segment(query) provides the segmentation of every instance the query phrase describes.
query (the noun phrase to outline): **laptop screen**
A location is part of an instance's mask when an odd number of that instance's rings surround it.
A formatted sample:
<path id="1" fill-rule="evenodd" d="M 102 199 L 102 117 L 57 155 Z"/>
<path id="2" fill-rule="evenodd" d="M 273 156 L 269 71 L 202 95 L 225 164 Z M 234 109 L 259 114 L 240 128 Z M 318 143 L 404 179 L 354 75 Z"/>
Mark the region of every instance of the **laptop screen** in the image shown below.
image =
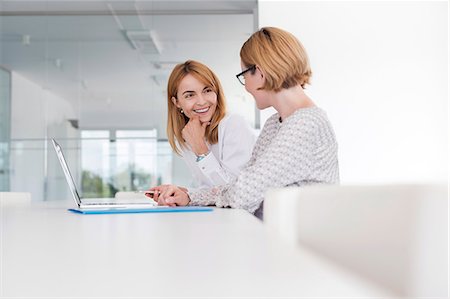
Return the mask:
<path id="1" fill-rule="evenodd" d="M 61 166 L 65 175 L 66 180 L 69 186 L 69 188 L 77 205 L 80 205 L 81 203 L 80 197 L 77 191 L 77 189 L 74 181 L 67 164 L 63 154 L 61 146 L 53 139 L 52 138 L 52 142 L 57 155 Z"/>

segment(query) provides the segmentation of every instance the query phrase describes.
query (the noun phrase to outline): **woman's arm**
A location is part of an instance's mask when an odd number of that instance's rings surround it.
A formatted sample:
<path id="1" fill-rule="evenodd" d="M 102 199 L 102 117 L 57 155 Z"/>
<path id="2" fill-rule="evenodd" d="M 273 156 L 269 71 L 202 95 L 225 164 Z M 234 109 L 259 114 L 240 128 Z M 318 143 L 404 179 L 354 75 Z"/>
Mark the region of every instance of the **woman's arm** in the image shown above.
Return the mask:
<path id="1" fill-rule="evenodd" d="M 334 182 L 337 171 L 337 146 L 332 132 L 324 137 L 318 135 L 323 133 L 323 128 L 319 128 L 324 121 L 313 114 L 302 114 L 302 118 L 290 119 L 290 124 L 285 124 L 274 136 L 273 132 L 277 127 L 276 121 L 265 127 L 259 138 L 265 139 L 260 148 L 264 148 L 264 143 L 268 146 L 259 154 L 253 164 L 247 166 L 232 184 L 197 191 L 190 194 L 191 205 L 215 205 L 221 207 L 241 208 L 253 213 L 258 209 L 264 199 L 265 193 L 268 189 L 283 187 L 294 184 L 313 182 L 323 182 L 330 183 Z M 324 142 L 325 146 L 321 146 L 321 156 L 316 156 L 318 137 L 325 138 Z"/>
<path id="2" fill-rule="evenodd" d="M 208 178 L 212 185 L 222 185 L 227 184 L 236 177 L 250 159 L 255 141 L 256 137 L 253 131 L 243 118 L 237 115 L 230 115 L 228 119 L 224 120 L 223 126 L 219 132 L 219 144 L 221 147 L 220 151 L 222 155 L 221 160 L 217 158 L 211 153 L 204 158 L 194 164 L 203 175 Z"/>

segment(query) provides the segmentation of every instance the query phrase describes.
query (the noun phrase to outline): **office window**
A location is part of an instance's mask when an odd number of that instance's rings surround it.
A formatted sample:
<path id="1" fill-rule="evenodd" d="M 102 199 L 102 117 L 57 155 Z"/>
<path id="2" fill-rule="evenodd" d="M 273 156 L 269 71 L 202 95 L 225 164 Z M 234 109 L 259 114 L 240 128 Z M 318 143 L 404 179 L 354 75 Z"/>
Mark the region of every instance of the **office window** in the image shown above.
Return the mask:
<path id="1" fill-rule="evenodd" d="M 111 158 L 115 160 L 113 165 L 115 174 L 114 181 L 114 185 L 121 191 L 132 191 L 144 189 L 148 189 L 152 183 L 156 182 L 157 162 L 157 134 L 156 130 L 131 130 L 127 131 L 119 129 L 116 133 L 115 156 L 111 155 Z"/>
<path id="2" fill-rule="evenodd" d="M 156 130 L 81 130 L 81 189 L 84 197 L 113 197 L 117 191 L 133 191 L 147 189 L 158 182 L 161 182 L 161 176 L 158 172 L 158 143 Z"/>
<path id="3" fill-rule="evenodd" d="M 109 163 L 110 149 L 109 140 L 110 132 L 106 130 L 81 130 L 81 191 L 84 197 L 110 197 L 115 194 L 113 186 L 110 183 L 110 161 Z"/>

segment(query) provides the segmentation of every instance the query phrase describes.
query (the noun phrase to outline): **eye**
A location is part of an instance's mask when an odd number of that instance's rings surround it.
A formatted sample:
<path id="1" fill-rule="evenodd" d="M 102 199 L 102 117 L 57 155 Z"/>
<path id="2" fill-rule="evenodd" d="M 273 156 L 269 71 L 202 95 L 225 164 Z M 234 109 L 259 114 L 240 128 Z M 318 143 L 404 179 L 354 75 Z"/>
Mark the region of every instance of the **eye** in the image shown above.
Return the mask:
<path id="1" fill-rule="evenodd" d="M 195 95 L 192 93 L 186 93 L 184 96 L 185 100 L 186 99 L 193 97 Z"/>
<path id="2" fill-rule="evenodd" d="M 204 93 L 207 93 L 214 92 L 212 88 L 208 88 L 204 90 Z"/>

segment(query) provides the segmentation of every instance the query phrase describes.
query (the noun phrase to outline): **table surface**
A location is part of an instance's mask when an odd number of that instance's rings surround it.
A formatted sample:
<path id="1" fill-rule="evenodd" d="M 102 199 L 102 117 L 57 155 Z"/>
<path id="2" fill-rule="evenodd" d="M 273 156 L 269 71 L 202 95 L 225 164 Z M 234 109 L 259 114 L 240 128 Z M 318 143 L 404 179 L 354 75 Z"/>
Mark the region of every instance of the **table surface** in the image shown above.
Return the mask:
<path id="1" fill-rule="evenodd" d="M 72 207 L 72 202 L 48 202 L 19 205 L 2 204 L 0 199 L 1 297 L 107 297 L 194 297 L 198 298 L 231 297 L 376 297 L 393 295 L 388 292 L 302 247 L 293 247 L 267 232 L 263 223 L 246 211 L 233 209 L 216 209 L 212 212 L 188 213 L 85 215 L 70 213 L 66 209 Z"/>

